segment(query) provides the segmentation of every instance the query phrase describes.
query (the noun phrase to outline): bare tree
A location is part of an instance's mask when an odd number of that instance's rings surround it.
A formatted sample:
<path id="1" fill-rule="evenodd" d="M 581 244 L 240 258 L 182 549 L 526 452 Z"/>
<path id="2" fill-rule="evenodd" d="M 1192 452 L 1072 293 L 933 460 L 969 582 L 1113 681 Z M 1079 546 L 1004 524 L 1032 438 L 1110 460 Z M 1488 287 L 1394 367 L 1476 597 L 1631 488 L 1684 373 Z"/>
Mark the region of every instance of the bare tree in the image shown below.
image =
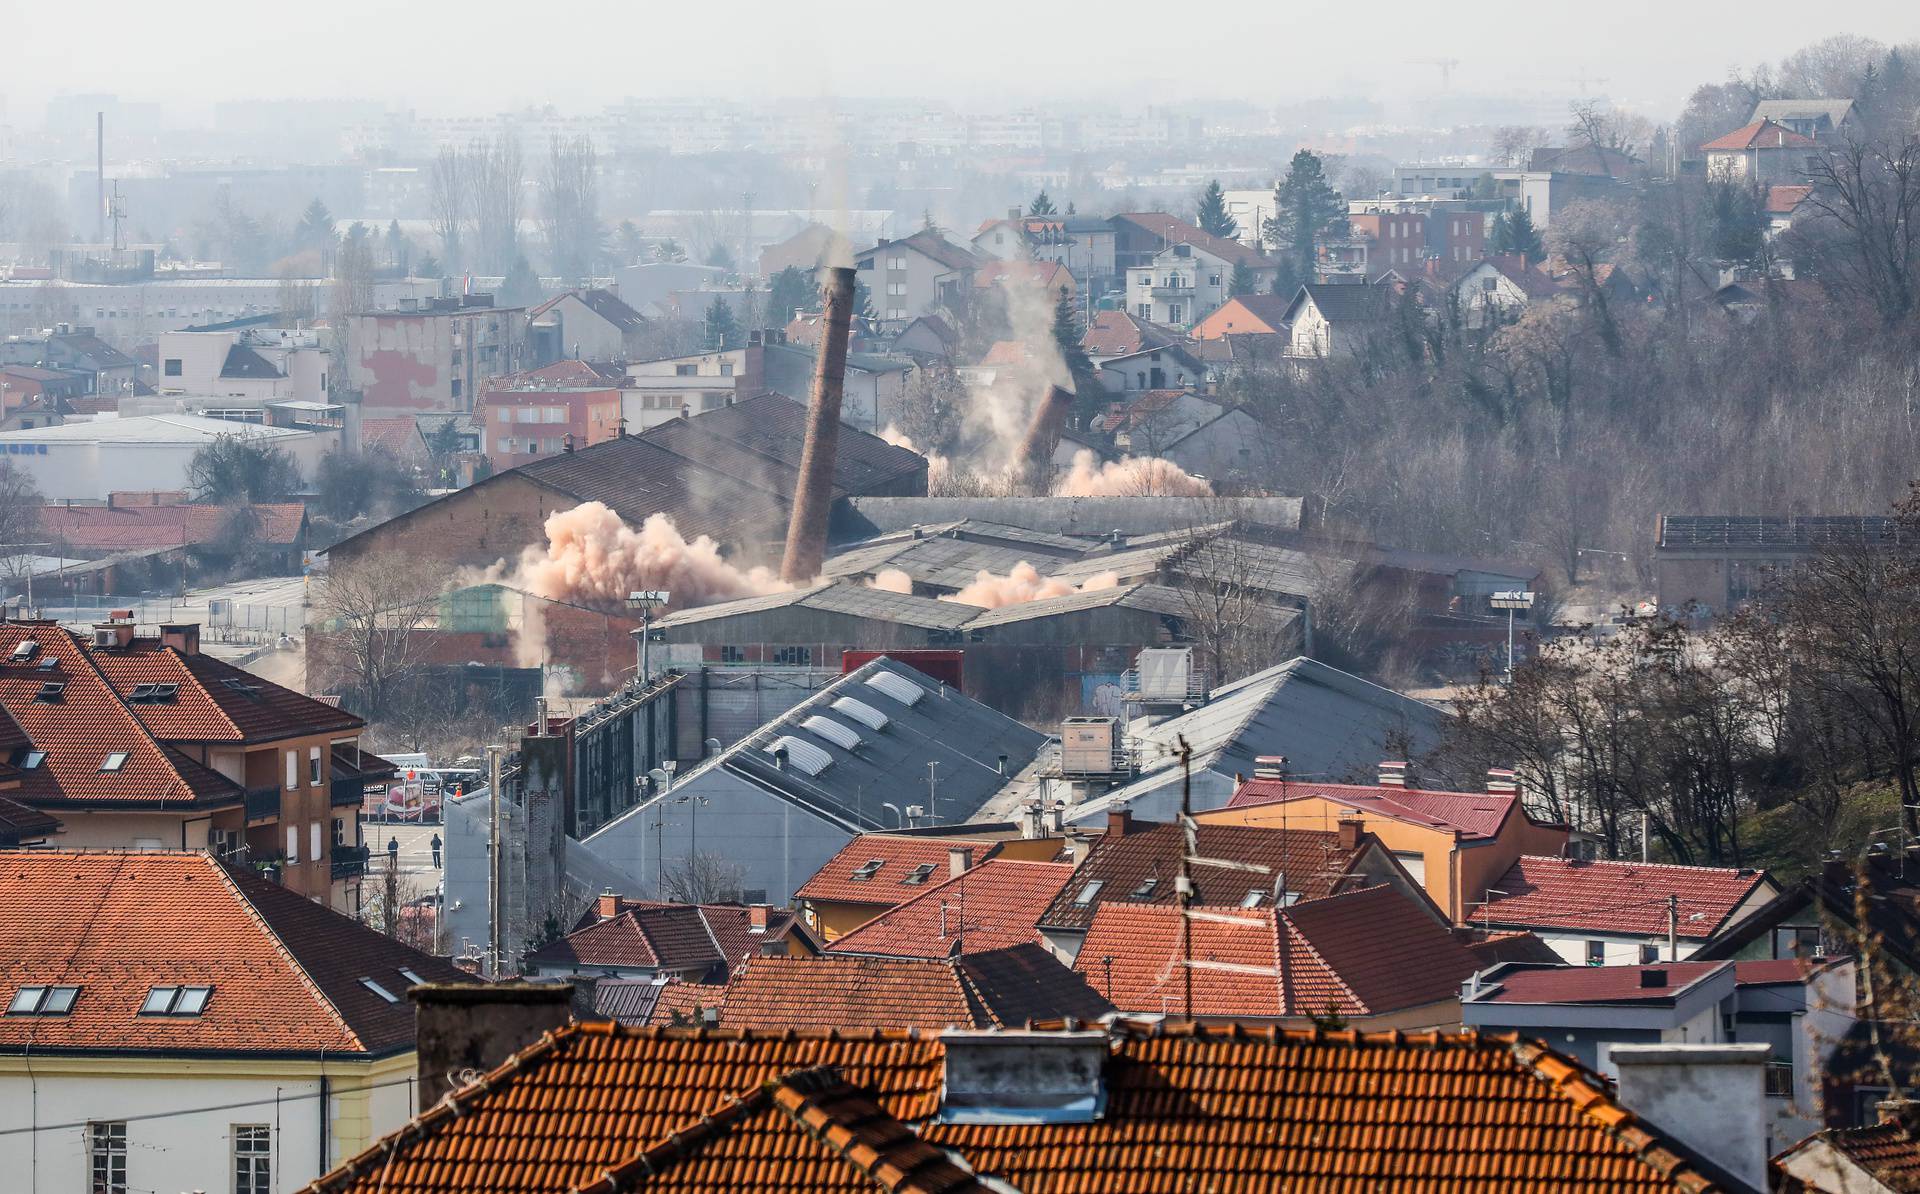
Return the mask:
<path id="1" fill-rule="evenodd" d="M 467 168 L 472 193 L 475 230 L 481 257 L 480 265 L 492 273 L 506 274 L 519 254 L 519 223 L 523 209 L 524 163 L 520 142 L 511 130 L 503 130 L 490 141 L 474 140 L 467 154 Z"/>
<path id="2" fill-rule="evenodd" d="M 301 277 L 292 266 L 283 264 L 278 271 L 278 313 L 281 319 L 290 323 L 311 322 L 316 318 L 317 308 L 314 283 Z"/>
<path id="3" fill-rule="evenodd" d="M 321 688 L 354 695 L 369 720 L 382 716 L 401 684 L 415 674 L 425 661 L 429 636 L 418 632 L 432 624 L 442 586 L 429 570 L 420 569 L 417 561 L 397 554 L 371 554 L 333 568 L 321 582 L 314 608 L 315 625 L 308 632 L 309 664 Z"/>
<path id="4" fill-rule="evenodd" d="M 662 870 L 659 888 L 661 898 L 678 903 L 700 904 L 738 901 L 741 897 L 745 869 L 716 853 L 704 851 L 682 858 Z"/>
<path id="5" fill-rule="evenodd" d="M 1193 542 L 1172 563 L 1166 583 L 1179 595 L 1179 620 L 1183 633 L 1200 648 L 1216 684 L 1225 683 L 1274 665 L 1300 652 L 1306 615 L 1289 609 L 1286 597 L 1274 589 L 1273 566 L 1278 550 L 1227 534 L 1217 527 L 1192 527 Z"/>
<path id="6" fill-rule="evenodd" d="M 1851 292 L 1872 305 L 1887 327 L 1894 327 L 1914 311 L 1920 283 L 1920 134 L 1905 132 L 1881 142 L 1846 141 L 1830 145 L 1811 160 L 1809 177 L 1815 185 L 1806 202 L 1830 227 L 1829 242 L 1833 251 L 1821 256 L 1820 276 L 1827 284 Z"/>
<path id="7" fill-rule="evenodd" d="M 543 220 L 553 269 L 565 282 L 588 277 L 599 236 L 597 196 L 597 158 L 592 139 L 585 135 L 572 139 L 554 137 L 549 149 L 543 198 Z"/>
<path id="8" fill-rule="evenodd" d="M 0 544 L 25 545 L 37 540 L 40 530 L 40 512 L 44 505 L 44 499 L 31 475 L 4 459 L 0 459 Z M 28 554 L 53 554 L 49 551 L 28 548 Z"/>
<path id="9" fill-rule="evenodd" d="M 1495 131 L 1488 155 L 1499 166 L 1513 168 L 1525 166 L 1534 148 L 1546 145 L 1550 136 L 1548 130 L 1535 126 L 1514 125 L 1498 127 Z"/>
<path id="10" fill-rule="evenodd" d="M 355 358 L 356 347 L 352 338 L 355 316 L 370 312 L 374 306 L 374 256 L 371 236 L 363 225 L 355 222 L 342 239 L 334 260 L 332 319 L 332 333 L 335 367 L 329 371 L 330 386 L 337 393 L 347 389 Z"/>
<path id="11" fill-rule="evenodd" d="M 442 264 L 449 273 L 457 272 L 461 265 L 461 233 L 472 213 L 472 180 L 469 158 L 453 146 L 443 146 L 437 155 L 429 171 L 431 224 L 440 243 Z"/>
<path id="12" fill-rule="evenodd" d="M 1571 270 L 1594 321 L 1601 340 L 1610 354 L 1618 356 L 1623 348 L 1623 339 L 1609 303 L 1602 266 L 1611 263 L 1621 248 L 1623 231 L 1621 213 L 1611 204 L 1596 199 L 1572 202 L 1557 212 L 1547 234 L 1547 248 Z"/>

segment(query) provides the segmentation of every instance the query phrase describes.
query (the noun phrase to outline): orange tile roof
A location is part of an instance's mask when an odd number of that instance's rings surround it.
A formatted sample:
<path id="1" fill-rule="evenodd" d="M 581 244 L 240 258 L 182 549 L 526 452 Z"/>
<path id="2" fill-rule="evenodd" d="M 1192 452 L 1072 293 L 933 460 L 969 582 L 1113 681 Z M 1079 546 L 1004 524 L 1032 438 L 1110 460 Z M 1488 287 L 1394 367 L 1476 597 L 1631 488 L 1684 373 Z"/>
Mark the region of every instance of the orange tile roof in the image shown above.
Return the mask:
<path id="1" fill-rule="evenodd" d="M 1689 940 L 1710 939 L 1751 896 L 1769 882 L 1766 871 L 1603 860 L 1589 861 L 1523 855 L 1492 887 L 1498 894 L 1470 915 L 1474 923 L 1532 928 L 1565 928 L 1639 936 L 1660 936 L 1668 932 L 1668 895 L 1678 897 L 1678 937 Z"/>
<path id="2" fill-rule="evenodd" d="M 152 638 L 135 638 L 126 649 L 96 649 L 83 642 L 82 647 L 124 700 L 141 684 L 169 683 L 178 686 L 172 702 L 129 704 L 129 708 L 158 739 L 171 742 L 257 742 L 328 733 L 356 731 L 364 727 L 364 720 L 335 706 L 307 696 L 202 653 L 184 654 Z"/>
<path id="3" fill-rule="evenodd" d="M 1505 821 L 1519 806 L 1517 795 L 1506 793 L 1465 793 L 1366 785 L 1323 783 L 1312 781 L 1256 778 L 1244 781 L 1234 793 L 1227 807 L 1238 808 L 1319 797 L 1346 804 L 1365 813 L 1428 828 L 1459 830 L 1464 837 L 1478 839 L 1496 837 Z"/>
<path id="4" fill-rule="evenodd" d="M 207 807 L 238 803 L 245 796 L 241 786 L 158 741 L 124 704 L 94 662 L 92 651 L 63 629 L 48 623 L 0 623 L 0 709 L 45 758 L 38 766 L 20 771 L 21 786 L 8 795 L 34 807 Z M 28 639 L 38 645 L 34 654 L 16 663 L 13 652 Z M 110 754 L 125 753 L 124 764 L 112 771 L 101 770 Z M 42 700 L 43 685 L 65 684 L 54 700 Z M 41 667 L 48 658 L 56 661 L 52 668 Z"/>
<path id="5" fill-rule="evenodd" d="M 652 969 L 682 972 L 699 981 L 712 972 L 724 973 L 727 960 L 697 906 L 681 904 L 647 904 L 624 907 L 619 914 L 580 928 L 532 953 L 527 960 L 535 966 Z"/>
<path id="6" fill-rule="evenodd" d="M 851 840 L 796 891 L 794 899 L 894 906 L 949 874 L 951 848 L 972 848 L 974 864 L 982 863 L 999 851 L 1000 843 L 971 839 L 931 838 L 883 834 L 865 834 Z M 924 882 L 905 884 L 921 865 L 934 867 Z M 880 863 L 863 879 L 855 877 L 867 864 Z"/>
<path id="7" fill-rule="evenodd" d="M 416 421 L 411 417 L 363 419 L 359 427 L 363 447 L 383 449 L 397 457 L 413 454 L 425 454 L 426 446 Z"/>
<path id="8" fill-rule="evenodd" d="M 1717 1190 L 1697 1161 L 1611 1100 L 1605 1079 L 1536 1043 L 1511 1036 L 1306 1031 L 1181 1023 L 1116 1025 L 1109 1036 L 1105 1113 L 1092 1123 L 946 1123 L 939 1118 L 945 1045 L 938 1036 L 913 1032 L 694 1030 L 582 1024 L 557 1030 L 307 1188 L 313 1194 L 562 1194 L 574 1190 L 798 1191 L 939 1188 L 932 1153 L 915 1148 L 915 1137 L 972 1172 L 1023 1190 L 1062 1194 L 1129 1191 L 1406 1188 L 1434 1194 L 1546 1188 L 1566 1194 Z M 768 1096 L 810 1130 L 796 1135 L 765 1108 Z M 827 1162 L 813 1140 L 870 1176 L 850 1178 Z"/>
<path id="9" fill-rule="evenodd" d="M 225 506 L 190 504 L 108 507 L 50 504 L 39 510 L 40 530 L 63 551 L 119 552 L 202 545 L 220 540 L 232 525 L 235 509 Z M 297 542 L 307 517 L 304 503 L 261 503 L 245 507 L 253 516 L 257 538 L 263 543 L 287 547 Z"/>
<path id="10" fill-rule="evenodd" d="M 1074 872 L 1071 865 L 996 859 L 983 862 L 959 876 L 951 877 L 833 941 L 828 947 L 830 953 L 935 958 L 990 950 L 1035 941 L 1037 919 Z"/>
<path id="11" fill-rule="evenodd" d="M 1813 148 L 1816 141 L 1768 119 L 1756 121 L 1701 146 L 1702 152 L 1719 151 L 1742 151 L 1758 149 Z"/>
<path id="12" fill-rule="evenodd" d="M 753 959 L 728 985 L 719 1025 L 737 1028 L 797 1028 L 826 1023 L 843 1028 L 916 1028 L 1018 1026 L 1041 1020 L 1093 1020 L 1113 1010 L 1085 981 L 1039 946 L 1030 943 L 945 960 L 826 956 L 807 958 L 776 956 Z"/>
<path id="13" fill-rule="evenodd" d="M 0 851 L 0 1000 L 10 1001 L 22 985 L 72 985 L 80 988 L 70 1015 L 0 1017 L 0 1051 L 161 1051 L 385 1053 L 412 1047 L 414 1024 L 401 965 L 430 981 L 459 981 L 464 977 L 448 963 L 403 945 L 250 872 L 226 867 L 205 853 L 48 850 Z M 141 1015 L 143 1001 L 155 986 L 205 986 L 213 988 L 199 1016 Z M 389 1004 L 359 982 L 369 976 L 401 1000 Z"/>
<path id="14" fill-rule="evenodd" d="M 1474 957 L 1425 911 L 1394 889 L 1382 886 L 1278 909 L 1197 908 L 1187 945 L 1178 907 L 1110 903 L 1099 906 L 1074 966 L 1123 1013 L 1184 1014 L 1188 973 L 1182 961 L 1189 949 L 1196 964 L 1191 975 L 1194 1014 L 1209 1018 L 1270 1018 L 1377 1015 L 1444 1002 L 1458 996 L 1459 984 L 1477 968 Z"/>
<path id="15" fill-rule="evenodd" d="M 1782 1161 L 1818 1143 L 1824 1143 L 1867 1174 L 1884 1189 L 1899 1194 L 1920 1194 L 1920 1145 L 1912 1125 L 1895 1120 L 1856 1128 L 1825 1130 L 1803 1140 L 1777 1160 Z M 1795 1184 L 1782 1187 L 1788 1189 L 1812 1188 Z"/>

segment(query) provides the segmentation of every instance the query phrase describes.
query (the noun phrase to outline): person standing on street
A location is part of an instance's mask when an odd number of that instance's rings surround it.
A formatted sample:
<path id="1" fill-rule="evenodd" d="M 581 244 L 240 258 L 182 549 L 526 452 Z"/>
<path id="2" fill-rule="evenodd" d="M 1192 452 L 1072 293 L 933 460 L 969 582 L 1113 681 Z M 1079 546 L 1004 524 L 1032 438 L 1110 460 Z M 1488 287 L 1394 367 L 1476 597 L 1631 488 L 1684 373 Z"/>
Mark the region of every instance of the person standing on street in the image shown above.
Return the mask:
<path id="1" fill-rule="evenodd" d="M 396 836 L 390 838 L 387 848 L 387 852 L 389 857 L 389 864 L 391 869 L 397 869 L 399 850 L 399 844 Z"/>
<path id="2" fill-rule="evenodd" d="M 435 869 L 440 869 L 442 865 L 442 840 L 437 832 L 432 836 L 430 843 L 432 854 L 432 864 Z"/>

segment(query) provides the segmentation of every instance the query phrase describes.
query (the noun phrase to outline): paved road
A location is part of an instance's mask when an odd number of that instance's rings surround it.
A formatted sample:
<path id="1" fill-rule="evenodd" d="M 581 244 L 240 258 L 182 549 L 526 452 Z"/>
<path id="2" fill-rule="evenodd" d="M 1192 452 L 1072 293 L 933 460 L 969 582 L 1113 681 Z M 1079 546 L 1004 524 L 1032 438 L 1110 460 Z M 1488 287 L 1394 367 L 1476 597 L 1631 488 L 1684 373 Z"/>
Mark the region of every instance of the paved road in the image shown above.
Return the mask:
<path id="1" fill-rule="evenodd" d="M 387 847 L 389 841 L 397 839 L 399 843 L 399 861 L 402 874 L 437 885 L 442 876 L 440 868 L 433 865 L 431 840 L 437 833 L 444 839 L 444 827 L 439 825 L 387 824 L 371 821 L 362 824 L 363 839 L 374 855 L 370 858 L 370 876 L 382 873 L 386 865 Z"/>

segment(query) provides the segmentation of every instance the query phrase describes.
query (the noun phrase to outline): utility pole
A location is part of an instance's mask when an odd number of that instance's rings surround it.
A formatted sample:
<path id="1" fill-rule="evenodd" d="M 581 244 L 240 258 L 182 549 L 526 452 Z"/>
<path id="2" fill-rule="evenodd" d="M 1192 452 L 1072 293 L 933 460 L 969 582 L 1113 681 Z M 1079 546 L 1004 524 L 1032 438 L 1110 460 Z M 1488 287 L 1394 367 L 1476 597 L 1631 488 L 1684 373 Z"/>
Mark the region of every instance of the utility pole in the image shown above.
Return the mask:
<path id="1" fill-rule="evenodd" d="M 1678 918 L 1677 909 L 1678 899 L 1677 894 L 1671 894 L 1667 897 L 1668 913 L 1668 961 L 1677 963 L 1677 930 Z"/>

